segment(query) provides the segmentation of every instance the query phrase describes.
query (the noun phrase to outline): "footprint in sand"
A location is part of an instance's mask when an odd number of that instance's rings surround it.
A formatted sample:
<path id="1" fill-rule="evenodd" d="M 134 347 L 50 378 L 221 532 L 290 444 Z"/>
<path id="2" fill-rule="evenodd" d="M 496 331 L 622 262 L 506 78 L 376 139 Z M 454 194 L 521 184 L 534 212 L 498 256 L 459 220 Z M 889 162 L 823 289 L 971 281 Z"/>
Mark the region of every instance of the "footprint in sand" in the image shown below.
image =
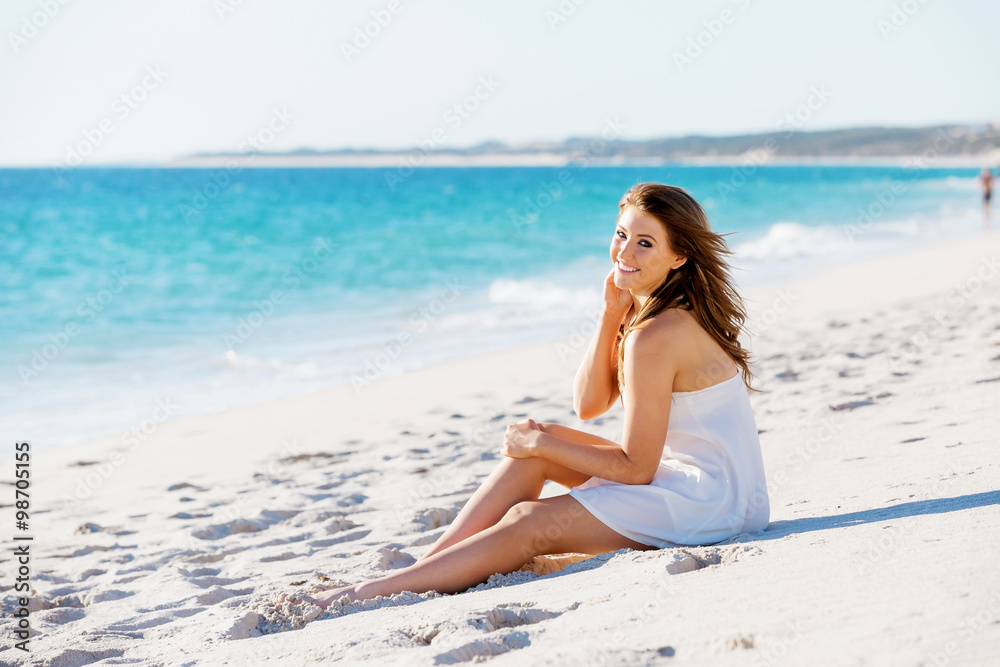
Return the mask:
<path id="1" fill-rule="evenodd" d="M 167 491 L 174 491 L 186 488 L 189 488 L 195 491 L 206 491 L 207 489 L 185 482 L 181 482 L 172 485 L 167 488 Z"/>
<path id="2" fill-rule="evenodd" d="M 218 568 L 197 568 L 192 570 L 188 570 L 183 568 L 178 568 L 178 572 L 183 576 L 189 578 L 217 575 L 222 571 Z"/>
<path id="3" fill-rule="evenodd" d="M 361 493 L 354 493 L 336 502 L 338 506 L 347 507 L 357 505 L 363 503 L 367 498 L 367 496 Z"/>
<path id="4" fill-rule="evenodd" d="M 103 531 L 103 527 L 95 523 L 88 522 L 80 525 L 74 532 L 74 534 L 86 534 Z"/>
<path id="5" fill-rule="evenodd" d="M 432 508 L 416 512 L 411 522 L 421 525 L 423 530 L 431 530 L 446 526 L 452 523 L 458 514 L 457 510 L 444 508 Z"/>
<path id="6" fill-rule="evenodd" d="M 378 557 L 372 567 L 381 570 L 390 570 L 404 568 L 416 562 L 415 558 L 395 548 L 389 547 L 383 547 L 376 551 Z"/>
<path id="7" fill-rule="evenodd" d="M 175 514 L 168 517 L 168 518 L 175 519 L 189 520 L 192 519 L 205 518 L 213 515 L 210 513 L 196 513 L 194 514 L 186 512 L 179 512 Z"/>
<path id="8" fill-rule="evenodd" d="M 32 615 L 34 620 L 40 620 L 46 623 L 56 625 L 60 625 L 82 619 L 86 616 L 84 609 L 77 607 L 60 607 L 38 612 Z"/>
<path id="9" fill-rule="evenodd" d="M 201 588 L 209 588 L 215 586 L 222 586 L 229 585 L 246 581 L 247 577 L 231 578 L 212 576 L 205 576 L 203 577 L 197 577 L 189 579 L 191 583 Z"/>
<path id="10" fill-rule="evenodd" d="M 134 595 L 134 592 L 115 589 L 106 589 L 104 590 L 91 590 L 84 593 L 80 598 L 84 607 L 103 602 L 118 600 Z"/>
<path id="11" fill-rule="evenodd" d="M 55 554 L 54 557 L 63 558 L 74 558 L 88 555 L 95 552 L 104 551 L 109 551 L 123 549 L 133 549 L 137 548 L 137 545 L 120 545 L 116 544 L 112 546 L 94 545 L 88 545 L 75 550 L 69 554 Z"/>
<path id="12" fill-rule="evenodd" d="M 108 659 L 120 657 L 124 655 L 124 650 L 110 649 L 87 650 L 77 649 L 67 649 L 51 659 L 47 664 L 54 665 L 86 665 L 102 661 Z"/>
<path id="13" fill-rule="evenodd" d="M 199 604 L 208 605 L 214 605 L 231 598 L 240 596 L 247 595 L 253 592 L 254 588 L 238 589 L 227 589 L 218 585 L 203 593 L 196 598 Z"/>
<path id="14" fill-rule="evenodd" d="M 367 529 L 341 535 L 335 538 L 316 540 L 309 542 L 308 546 L 312 548 L 323 548 L 364 538 L 373 531 Z"/>
<path id="15" fill-rule="evenodd" d="M 466 631 L 471 626 L 487 634 L 484 638 L 472 641 L 434 656 L 434 664 L 454 664 L 466 662 L 481 662 L 485 659 L 531 645 L 530 635 L 524 628 L 555 618 L 568 611 L 575 610 L 579 603 L 575 603 L 564 611 L 552 611 L 532 608 L 515 604 L 501 605 L 475 614 L 463 621 L 451 620 L 403 631 L 415 644 L 430 645 L 457 633 Z"/>
<path id="16" fill-rule="evenodd" d="M 37 596 L 30 598 L 28 607 L 29 612 L 33 613 L 50 609 L 63 608 L 82 608 L 84 605 L 79 596 L 75 594 L 61 594 L 49 599 L 42 596 Z"/>
<path id="17" fill-rule="evenodd" d="M 326 460 L 327 465 L 340 463 L 346 460 L 352 452 L 341 452 L 335 453 L 321 452 L 315 453 L 304 453 L 278 459 L 278 462 L 284 464 L 291 464 L 303 462 L 310 462 L 316 459 L 321 459 Z"/>
<path id="18" fill-rule="evenodd" d="M 352 520 L 342 517 L 338 517 L 325 525 L 325 529 L 328 534 L 337 533 L 346 530 L 359 527 L 359 524 L 354 523 Z"/>
<path id="19" fill-rule="evenodd" d="M 142 630 L 160 626 L 185 618 L 192 616 L 205 611 L 205 607 L 181 607 L 183 601 L 169 605 L 175 608 L 169 609 L 165 615 L 151 615 L 165 610 L 162 607 L 144 610 L 142 615 L 129 618 L 107 626 L 105 630 L 110 633 L 126 635 L 131 635 L 138 638 L 143 638 Z"/>
<path id="20" fill-rule="evenodd" d="M 829 408 L 834 411 L 853 410 L 859 407 L 869 406 L 875 404 L 871 398 L 862 400 L 848 402 L 837 405 L 830 405 Z"/>
<path id="21" fill-rule="evenodd" d="M 695 571 L 713 565 L 721 564 L 721 557 L 717 554 L 708 554 L 705 556 L 698 556 L 689 552 L 673 553 L 665 566 L 665 570 L 670 574 L 675 575 Z"/>
<path id="22" fill-rule="evenodd" d="M 235 534 L 257 532 L 264 530 L 275 524 L 286 520 L 298 514 L 298 510 L 285 510 L 281 511 L 271 510 L 263 510 L 256 519 L 238 519 L 222 524 L 215 524 L 200 528 L 192 532 L 193 537 L 205 540 L 218 540 Z"/>
<path id="23" fill-rule="evenodd" d="M 187 562 L 195 564 L 213 563 L 224 559 L 228 555 L 244 550 L 245 549 L 238 549 L 228 550 L 216 553 L 202 554 L 187 559 Z"/>
<path id="24" fill-rule="evenodd" d="M 272 562 L 288 560 L 308 555 L 309 554 L 299 554 L 291 551 L 287 551 L 273 556 L 267 556 L 259 558 L 259 562 Z"/>

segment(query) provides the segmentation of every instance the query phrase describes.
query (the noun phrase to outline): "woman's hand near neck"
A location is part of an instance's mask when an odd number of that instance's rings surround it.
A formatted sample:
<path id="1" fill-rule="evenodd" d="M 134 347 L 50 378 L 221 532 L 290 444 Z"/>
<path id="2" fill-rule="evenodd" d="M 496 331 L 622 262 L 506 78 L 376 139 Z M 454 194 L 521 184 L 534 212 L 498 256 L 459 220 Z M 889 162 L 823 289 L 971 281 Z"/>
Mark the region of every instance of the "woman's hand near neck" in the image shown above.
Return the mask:
<path id="1" fill-rule="evenodd" d="M 605 314 L 612 319 L 616 319 L 619 323 L 624 320 L 626 315 L 634 304 L 634 298 L 629 290 L 623 290 L 617 287 L 614 282 L 615 269 L 612 270 L 605 279 L 603 294 L 603 309 Z"/>

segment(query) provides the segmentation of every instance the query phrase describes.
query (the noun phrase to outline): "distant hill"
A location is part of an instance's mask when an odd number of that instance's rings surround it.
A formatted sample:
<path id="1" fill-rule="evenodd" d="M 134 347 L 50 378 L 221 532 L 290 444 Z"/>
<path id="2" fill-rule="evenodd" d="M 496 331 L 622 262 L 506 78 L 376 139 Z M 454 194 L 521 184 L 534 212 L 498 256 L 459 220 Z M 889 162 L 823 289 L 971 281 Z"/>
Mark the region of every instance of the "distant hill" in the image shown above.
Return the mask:
<path id="1" fill-rule="evenodd" d="M 330 150 L 302 149 L 286 152 L 262 152 L 256 155 L 266 160 L 349 163 L 390 163 L 393 158 L 424 153 L 439 162 L 450 158 L 453 163 L 515 163 L 522 159 L 527 163 L 538 163 L 541 157 L 550 162 L 569 161 L 585 155 L 602 162 L 651 161 L 709 161 L 742 157 L 766 150 L 769 159 L 850 158 L 905 158 L 930 153 L 952 157 L 978 157 L 1000 161 L 1000 123 L 985 125 L 946 125 L 917 128 L 873 127 L 805 132 L 785 131 L 729 136 L 690 136 L 642 140 L 611 140 L 602 144 L 596 137 L 574 137 L 561 141 L 508 144 L 491 140 L 468 148 L 439 148 L 423 151 L 415 147 L 394 149 L 350 149 Z M 246 153 L 214 153 L 195 155 L 179 161 L 193 164 L 225 158 L 246 157 Z"/>

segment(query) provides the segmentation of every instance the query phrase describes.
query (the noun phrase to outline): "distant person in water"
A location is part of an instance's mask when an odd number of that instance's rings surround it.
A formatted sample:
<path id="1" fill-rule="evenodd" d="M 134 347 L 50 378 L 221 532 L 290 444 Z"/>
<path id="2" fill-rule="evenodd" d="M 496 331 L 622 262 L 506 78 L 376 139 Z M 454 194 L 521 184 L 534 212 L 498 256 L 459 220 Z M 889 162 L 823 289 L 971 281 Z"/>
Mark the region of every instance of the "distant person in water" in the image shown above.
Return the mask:
<path id="1" fill-rule="evenodd" d="M 984 217 L 984 222 L 988 227 L 990 216 L 990 204 L 992 193 L 992 186 L 994 178 L 990 169 L 984 167 L 981 172 L 979 178 L 983 193 Z"/>

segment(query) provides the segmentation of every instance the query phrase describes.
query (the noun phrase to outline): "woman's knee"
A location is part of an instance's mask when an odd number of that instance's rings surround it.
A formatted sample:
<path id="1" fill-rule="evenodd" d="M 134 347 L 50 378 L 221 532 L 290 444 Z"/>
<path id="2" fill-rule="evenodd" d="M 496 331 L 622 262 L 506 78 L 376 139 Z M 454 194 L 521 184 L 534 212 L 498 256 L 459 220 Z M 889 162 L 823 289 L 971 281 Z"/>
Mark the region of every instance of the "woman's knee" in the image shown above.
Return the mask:
<path id="1" fill-rule="evenodd" d="M 510 507 L 500 521 L 508 523 L 523 523 L 532 517 L 535 510 L 535 506 L 539 505 L 538 501 L 522 501 L 516 503 Z"/>
<path id="2" fill-rule="evenodd" d="M 511 457 L 504 457 L 504 459 L 499 465 L 504 466 L 510 470 L 516 471 L 516 474 L 534 477 L 545 478 L 547 469 L 546 460 L 538 457 L 515 458 Z"/>

